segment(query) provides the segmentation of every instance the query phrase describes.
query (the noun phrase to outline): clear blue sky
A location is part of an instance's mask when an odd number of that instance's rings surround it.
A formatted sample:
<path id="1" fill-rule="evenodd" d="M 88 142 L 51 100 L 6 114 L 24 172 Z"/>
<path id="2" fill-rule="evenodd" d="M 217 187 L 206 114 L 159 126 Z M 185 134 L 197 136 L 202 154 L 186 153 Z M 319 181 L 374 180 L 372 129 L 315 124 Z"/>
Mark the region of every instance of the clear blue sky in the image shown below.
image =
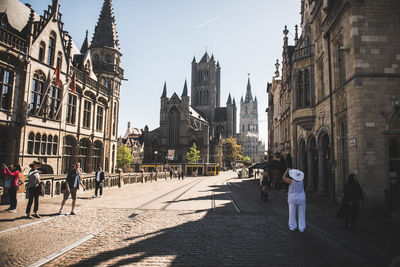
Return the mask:
<path id="1" fill-rule="evenodd" d="M 284 25 L 288 26 L 290 39 L 289 44 L 293 43 L 294 25 L 300 23 L 300 0 L 156 0 L 113 0 L 113 5 L 121 51 L 123 55 L 121 64 L 125 71 L 126 80 L 121 87 L 121 94 L 119 124 L 119 134 L 124 134 L 129 120 L 132 127 L 142 128 L 146 125 L 153 129 L 159 126 L 159 107 L 164 81 L 167 81 L 167 88 L 169 97 L 175 91 L 181 95 L 185 78 L 190 85 L 191 73 L 191 62 L 194 55 L 198 61 L 208 49 L 221 64 L 221 106 L 225 106 L 229 92 L 235 97 L 238 107 L 238 124 L 239 116 L 240 97 L 245 95 L 248 72 L 250 75 L 253 94 L 257 96 L 259 103 L 260 138 L 265 142 L 267 137 L 267 126 L 265 109 L 267 104 L 266 83 L 270 82 L 275 71 L 274 65 L 277 58 L 281 61 Z M 63 15 L 64 29 L 69 32 L 77 46 L 81 46 L 87 28 L 91 39 L 104 0 L 61 0 L 61 11 Z M 36 13 L 40 14 L 52 0 L 30 0 L 23 1 L 31 4 Z"/>

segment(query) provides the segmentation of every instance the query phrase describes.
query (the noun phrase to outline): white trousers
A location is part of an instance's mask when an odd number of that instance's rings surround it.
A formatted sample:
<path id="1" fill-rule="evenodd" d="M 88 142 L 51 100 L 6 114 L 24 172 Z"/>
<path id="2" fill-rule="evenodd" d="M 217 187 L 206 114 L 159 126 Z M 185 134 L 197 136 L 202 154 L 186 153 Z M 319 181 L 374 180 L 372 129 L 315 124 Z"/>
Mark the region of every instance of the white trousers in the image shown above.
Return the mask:
<path id="1" fill-rule="evenodd" d="M 304 231 L 305 227 L 306 229 L 305 212 L 306 208 L 306 204 L 296 204 L 288 203 L 289 207 L 289 228 L 290 230 L 294 230 L 297 228 L 296 213 L 297 211 L 298 215 L 298 227 L 300 231 Z"/>

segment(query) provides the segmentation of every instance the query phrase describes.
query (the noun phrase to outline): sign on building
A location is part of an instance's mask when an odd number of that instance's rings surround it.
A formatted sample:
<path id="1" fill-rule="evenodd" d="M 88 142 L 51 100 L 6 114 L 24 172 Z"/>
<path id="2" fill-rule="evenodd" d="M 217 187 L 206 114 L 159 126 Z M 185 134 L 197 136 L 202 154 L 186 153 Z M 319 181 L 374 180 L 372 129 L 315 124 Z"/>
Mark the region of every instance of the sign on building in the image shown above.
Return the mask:
<path id="1" fill-rule="evenodd" d="M 168 157 L 167 155 L 168 160 L 174 160 L 175 158 L 175 150 L 173 149 L 169 149 L 168 152 Z"/>

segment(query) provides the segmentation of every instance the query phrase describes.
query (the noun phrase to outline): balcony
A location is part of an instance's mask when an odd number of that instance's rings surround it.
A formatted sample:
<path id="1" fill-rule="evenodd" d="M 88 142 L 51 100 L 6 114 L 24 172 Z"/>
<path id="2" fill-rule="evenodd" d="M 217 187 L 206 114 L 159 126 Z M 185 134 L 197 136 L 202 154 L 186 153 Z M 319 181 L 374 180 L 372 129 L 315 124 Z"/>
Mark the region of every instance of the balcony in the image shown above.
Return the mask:
<path id="1" fill-rule="evenodd" d="M 309 131 L 311 130 L 314 125 L 315 120 L 316 116 L 315 113 L 315 109 L 312 107 L 306 107 L 308 108 L 303 108 L 295 110 L 292 115 L 293 121 L 296 124 Z"/>
<path id="2" fill-rule="evenodd" d="M 0 27 L 0 43 L 8 47 L 16 50 L 19 52 L 25 53 L 26 51 L 27 45 L 27 41 L 24 39 L 10 32 L 5 29 Z"/>
<path id="3" fill-rule="evenodd" d="M 98 61 L 94 62 L 93 63 L 93 69 L 96 73 L 96 71 L 101 71 L 115 73 L 119 74 L 122 78 L 124 75 L 124 70 L 120 67 L 114 64 Z"/>
<path id="4" fill-rule="evenodd" d="M 313 46 L 306 46 L 308 47 L 301 48 L 295 51 L 293 55 L 293 62 L 294 62 L 301 59 L 309 57 L 313 54 Z"/>

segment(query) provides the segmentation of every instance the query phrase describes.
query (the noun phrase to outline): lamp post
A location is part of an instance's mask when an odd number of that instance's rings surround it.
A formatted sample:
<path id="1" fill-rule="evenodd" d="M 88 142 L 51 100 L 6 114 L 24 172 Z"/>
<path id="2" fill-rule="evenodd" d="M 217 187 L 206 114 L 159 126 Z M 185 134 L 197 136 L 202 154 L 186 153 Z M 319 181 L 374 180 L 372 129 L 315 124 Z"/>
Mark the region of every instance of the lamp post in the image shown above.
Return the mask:
<path id="1" fill-rule="evenodd" d="M 155 158 L 155 162 L 156 164 L 155 168 L 157 168 L 157 161 L 158 151 L 154 151 Z"/>

